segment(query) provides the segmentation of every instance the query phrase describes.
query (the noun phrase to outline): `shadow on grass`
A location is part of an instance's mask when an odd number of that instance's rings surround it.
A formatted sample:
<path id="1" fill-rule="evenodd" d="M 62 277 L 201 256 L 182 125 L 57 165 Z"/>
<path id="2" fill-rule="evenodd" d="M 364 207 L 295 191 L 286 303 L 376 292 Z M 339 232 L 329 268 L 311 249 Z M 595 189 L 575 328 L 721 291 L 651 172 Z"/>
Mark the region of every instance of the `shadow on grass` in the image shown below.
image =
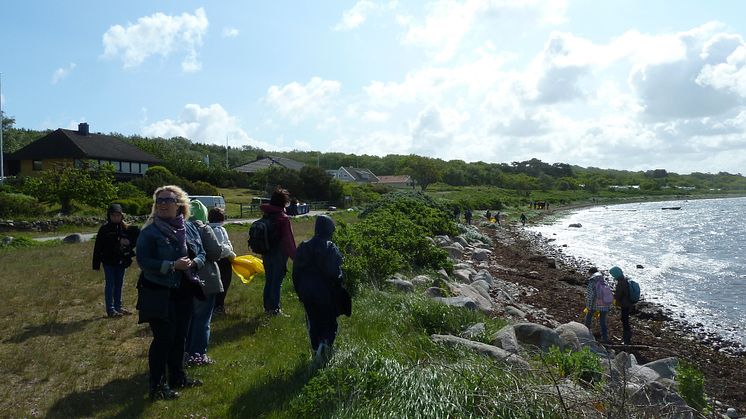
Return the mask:
<path id="1" fill-rule="evenodd" d="M 213 318 L 213 326 L 211 331 L 210 340 L 216 344 L 234 341 L 240 339 L 241 337 L 253 335 L 260 327 L 268 322 L 267 316 L 263 313 L 259 313 L 245 321 L 242 316 L 227 315 L 222 317 L 220 321 L 232 322 L 229 326 L 217 328 L 214 326 L 215 318 Z"/>
<path id="2" fill-rule="evenodd" d="M 107 417 L 118 418 L 129 418 L 141 416 L 147 403 L 146 394 L 148 384 L 147 375 L 143 373 L 123 379 L 116 379 L 98 388 L 69 394 L 56 402 L 47 413 L 47 417 L 71 418 L 100 416 L 103 412 L 107 412 Z M 119 409 L 112 411 L 114 406 Z"/>
<path id="3" fill-rule="evenodd" d="M 74 333 L 82 330 L 85 325 L 98 319 L 94 318 L 88 318 L 66 323 L 61 323 L 54 321 L 39 325 L 25 327 L 22 332 L 5 340 L 4 343 L 22 343 L 29 339 L 41 336 L 62 336 Z"/>
<path id="4" fill-rule="evenodd" d="M 229 417 L 262 417 L 276 411 L 286 408 L 291 399 L 298 394 L 311 377 L 308 364 L 303 362 L 297 362 L 293 369 L 282 371 L 249 389 L 244 393 L 238 396 L 231 407 Z"/>

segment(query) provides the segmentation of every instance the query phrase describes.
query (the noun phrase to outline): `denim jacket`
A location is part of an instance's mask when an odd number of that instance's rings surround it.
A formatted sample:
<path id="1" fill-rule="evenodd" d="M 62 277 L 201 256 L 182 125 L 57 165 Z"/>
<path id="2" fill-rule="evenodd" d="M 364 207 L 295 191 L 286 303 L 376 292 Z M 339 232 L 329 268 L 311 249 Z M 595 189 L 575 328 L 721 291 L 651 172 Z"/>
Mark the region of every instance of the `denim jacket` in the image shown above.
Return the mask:
<path id="1" fill-rule="evenodd" d="M 182 271 L 172 270 L 171 263 L 182 257 L 179 245 L 162 234 L 153 223 L 143 229 L 137 240 L 136 257 L 145 279 L 156 284 L 172 288 L 177 288 L 181 285 Z M 206 254 L 202 244 L 198 230 L 192 223 L 185 222 L 187 247 L 195 254 L 194 260 L 198 269 L 202 269 L 206 261 Z"/>

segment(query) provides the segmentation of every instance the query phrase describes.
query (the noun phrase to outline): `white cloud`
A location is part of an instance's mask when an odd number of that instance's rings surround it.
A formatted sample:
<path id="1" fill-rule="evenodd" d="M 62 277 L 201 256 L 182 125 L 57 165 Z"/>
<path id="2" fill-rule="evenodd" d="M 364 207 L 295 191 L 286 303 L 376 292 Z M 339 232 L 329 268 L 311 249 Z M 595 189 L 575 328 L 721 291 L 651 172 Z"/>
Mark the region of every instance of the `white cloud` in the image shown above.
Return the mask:
<path id="1" fill-rule="evenodd" d="M 67 67 L 61 67 L 56 70 L 55 71 L 52 76 L 51 83 L 56 85 L 60 81 L 68 76 L 70 72 L 71 72 L 76 68 L 76 64 L 71 62 Z"/>
<path id="2" fill-rule="evenodd" d="M 239 30 L 233 27 L 224 27 L 222 31 L 222 37 L 227 38 L 231 38 L 236 37 L 240 34 Z"/>
<path id="3" fill-rule="evenodd" d="M 269 88 L 264 100 L 268 104 L 283 116 L 288 117 L 296 124 L 309 115 L 321 113 L 324 109 L 340 91 L 341 87 L 341 83 L 333 80 L 325 80 L 318 77 L 314 77 L 305 85 L 295 82 L 290 83 L 281 87 L 274 85 Z"/>
<path id="4" fill-rule="evenodd" d="M 274 145 L 258 141 L 249 136 L 240 126 L 237 118 L 231 115 L 219 104 L 213 104 L 203 108 L 197 104 L 186 104 L 178 119 L 164 119 L 153 123 L 142 128 L 142 134 L 146 136 L 167 138 L 176 137 L 184 137 L 196 142 L 224 145 L 227 137 L 232 145 L 238 144 L 247 145 L 269 149 L 278 149 Z"/>
<path id="5" fill-rule="evenodd" d="M 358 27 L 363 23 L 364 23 L 370 13 L 378 9 L 380 5 L 370 0 L 360 0 L 350 9 L 344 12 L 341 20 L 332 28 L 337 31 L 344 31 L 354 29 Z"/>
<path id="6" fill-rule="evenodd" d="M 201 67 L 197 51 L 202 44 L 202 38 L 206 33 L 209 23 L 203 8 L 198 8 L 193 15 L 185 13 L 179 16 L 172 16 L 159 13 L 139 18 L 136 24 L 128 24 L 126 28 L 120 25 L 115 25 L 109 28 L 103 36 L 104 58 L 118 58 L 122 60 L 124 68 L 130 68 L 140 66 L 149 56 L 158 55 L 165 57 L 177 52 L 182 52 L 186 55 L 182 62 L 182 71 L 187 72 L 198 71 Z"/>
<path id="7" fill-rule="evenodd" d="M 371 111 L 367 111 L 362 115 L 362 120 L 368 122 L 380 123 L 381 122 L 386 122 L 390 119 L 391 115 L 387 112 Z"/>

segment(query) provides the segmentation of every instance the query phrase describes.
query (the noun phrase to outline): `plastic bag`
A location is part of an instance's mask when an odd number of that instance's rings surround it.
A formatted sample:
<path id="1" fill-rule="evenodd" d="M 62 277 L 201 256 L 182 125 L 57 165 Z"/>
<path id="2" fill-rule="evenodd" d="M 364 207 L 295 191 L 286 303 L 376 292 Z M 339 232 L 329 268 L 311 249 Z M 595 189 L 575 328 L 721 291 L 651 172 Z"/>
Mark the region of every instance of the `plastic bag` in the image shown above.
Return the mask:
<path id="1" fill-rule="evenodd" d="M 234 258 L 231 262 L 232 270 L 240 279 L 244 284 L 248 285 L 253 279 L 256 274 L 265 272 L 262 260 L 252 255 L 242 255 Z"/>

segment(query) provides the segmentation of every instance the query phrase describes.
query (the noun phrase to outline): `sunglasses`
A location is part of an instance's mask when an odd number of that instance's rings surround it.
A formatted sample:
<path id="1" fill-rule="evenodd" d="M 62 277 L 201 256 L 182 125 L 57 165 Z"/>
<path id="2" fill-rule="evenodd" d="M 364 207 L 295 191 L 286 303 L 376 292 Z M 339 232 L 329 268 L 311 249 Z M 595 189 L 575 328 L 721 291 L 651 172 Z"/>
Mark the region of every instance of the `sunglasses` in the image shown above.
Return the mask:
<path id="1" fill-rule="evenodd" d="M 170 197 L 160 198 L 156 198 L 156 204 L 174 204 L 178 201 L 174 198 Z"/>

